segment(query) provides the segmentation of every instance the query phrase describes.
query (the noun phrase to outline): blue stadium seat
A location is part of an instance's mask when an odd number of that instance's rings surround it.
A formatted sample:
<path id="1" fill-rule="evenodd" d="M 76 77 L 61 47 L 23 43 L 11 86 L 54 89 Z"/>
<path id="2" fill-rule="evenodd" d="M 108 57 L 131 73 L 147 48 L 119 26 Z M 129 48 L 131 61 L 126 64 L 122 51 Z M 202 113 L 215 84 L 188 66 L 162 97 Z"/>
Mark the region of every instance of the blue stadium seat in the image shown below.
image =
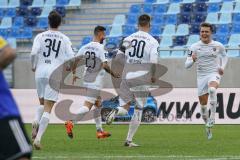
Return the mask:
<path id="1" fill-rule="evenodd" d="M 133 25 L 137 24 L 138 16 L 137 14 L 128 14 L 127 17 L 127 24 L 132 25 Z"/>
<path id="2" fill-rule="evenodd" d="M 0 0 L 0 4 L 1 8 L 8 8 L 8 0 Z"/>
<path id="3" fill-rule="evenodd" d="M 44 6 L 41 14 L 39 17 L 48 17 L 49 13 L 53 10 L 53 7 L 51 6 Z"/>
<path id="4" fill-rule="evenodd" d="M 164 15 L 162 14 L 154 14 L 152 17 L 152 24 L 155 25 L 160 25 L 164 24 Z"/>
<path id="5" fill-rule="evenodd" d="M 141 5 L 135 4 L 133 5 L 131 5 L 129 12 L 129 13 L 136 14 L 140 14 L 141 12 Z"/>
<path id="6" fill-rule="evenodd" d="M 11 28 L 12 26 L 12 18 L 10 17 L 4 17 L 1 22 L 0 28 Z"/>
<path id="7" fill-rule="evenodd" d="M 174 46 L 185 46 L 187 41 L 187 40 L 186 36 L 176 36 L 174 39 Z"/>
<path id="8" fill-rule="evenodd" d="M 223 4 L 222 2 L 222 6 L 220 12 L 221 13 L 229 13 L 233 12 L 233 2 L 224 2 Z"/>
<path id="9" fill-rule="evenodd" d="M 169 47 L 173 46 L 173 40 L 172 36 L 162 36 L 160 43 L 160 47 L 164 48 L 165 47 Z"/>
<path id="10" fill-rule="evenodd" d="M 229 34 L 230 32 L 230 28 L 229 24 L 220 24 L 218 25 L 217 26 L 216 33 L 217 35 L 224 34 Z"/>
<path id="11" fill-rule="evenodd" d="M 155 3 L 157 1 L 155 0 L 144 0 L 144 3 Z"/>
<path id="12" fill-rule="evenodd" d="M 240 32 L 240 23 L 235 23 L 237 24 L 232 24 L 232 28 L 231 33 L 234 34 L 239 34 Z"/>
<path id="13" fill-rule="evenodd" d="M 143 13 L 150 14 L 152 14 L 153 10 L 153 5 L 148 3 L 149 4 L 143 4 Z"/>
<path id="14" fill-rule="evenodd" d="M 233 13 L 233 23 L 235 24 L 236 23 L 240 23 L 240 12 L 238 13 Z"/>
<path id="15" fill-rule="evenodd" d="M 57 2 L 56 4 L 56 0 L 45 0 L 44 6 L 52 6 L 52 7 L 56 6 Z"/>
<path id="16" fill-rule="evenodd" d="M 193 8 L 193 12 L 195 13 L 200 12 L 206 13 L 207 11 L 207 7 L 206 3 L 196 3 Z"/>
<path id="17" fill-rule="evenodd" d="M 228 45 L 228 46 L 233 47 L 239 46 L 240 44 L 240 34 L 231 34 L 229 38 Z"/>
<path id="18" fill-rule="evenodd" d="M 170 3 L 169 0 L 158 0 L 154 3 L 157 4 L 166 4 Z"/>
<path id="19" fill-rule="evenodd" d="M 14 20 L 13 27 L 23 27 L 24 25 L 24 18 L 21 16 L 17 16 L 19 17 L 15 17 Z"/>
<path id="20" fill-rule="evenodd" d="M 28 6 L 32 5 L 33 0 L 21 0 L 20 2 L 20 6 Z"/>
<path id="21" fill-rule="evenodd" d="M 177 28 L 176 35 L 181 36 L 189 35 L 189 25 L 187 24 L 179 24 Z"/>
<path id="22" fill-rule="evenodd" d="M 235 13 L 239 13 L 240 11 L 240 1 L 236 1 L 236 2 L 233 12 Z"/>
<path id="23" fill-rule="evenodd" d="M 188 13 L 183 14 L 185 13 L 179 15 L 179 22 L 180 24 L 183 23 L 187 24 L 191 24 L 191 15 L 190 17 Z"/>
<path id="24" fill-rule="evenodd" d="M 193 34 L 199 34 L 200 33 L 199 24 L 197 23 L 192 23 L 190 29 L 190 33 Z"/>
<path id="25" fill-rule="evenodd" d="M 177 24 L 177 15 L 175 14 L 168 14 L 170 15 L 166 15 L 165 18 L 165 24 Z"/>
<path id="26" fill-rule="evenodd" d="M 69 2 L 69 0 L 57 0 L 57 6 L 63 6 L 68 4 Z"/>
<path id="27" fill-rule="evenodd" d="M 40 15 L 42 11 L 40 7 L 32 7 L 31 10 L 31 15 L 35 16 L 39 16 Z"/>
<path id="28" fill-rule="evenodd" d="M 85 45 L 92 41 L 92 37 L 91 36 L 87 36 L 83 38 L 81 44 L 81 46 Z"/>
<path id="29" fill-rule="evenodd" d="M 208 3 L 208 13 L 215 12 L 213 13 L 218 12 L 220 11 L 220 3 Z"/>
<path id="30" fill-rule="evenodd" d="M 209 0 L 196 0 L 197 3 L 204 3 L 208 1 Z"/>
<path id="31" fill-rule="evenodd" d="M 191 3 L 185 3 L 181 5 L 181 13 L 191 13 L 193 8 L 193 4 Z"/>
<path id="32" fill-rule="evenodd" d="M 10 30 L 9 37 L 17 38 L 17 39 L 21 37 L 21 29 L 18 27 L 12 27 Z"/>
<path id="33" fill-rule="evenodd" d="M 113 43 L 117 45 L 119 45 L 121 38 L 122 37 L 107 37 L 106 40 L 107 43 Z"/>
<path id="34" fill-rule="evenodd" d="M 205 21 L 209 23 L 216 24 L 218 23 L 218 13 L 208 13 L 208 14 Z"/>
<path id="35" fill-rule="evenodd" d="M 31 8 L 32 7 L 43 7 L 44 5 L 44 0 L 33 0 Z"/>
<path id="36" fill-rule="evenodd" d="M 162 36 L 170 36 L 175 35 L 176 31 L 176 26 L 173 24 L 169 24 L 165 25 L 165 26 L 163 30 Z"/>
<path id="37" fill-rule="evenodd" d="M 0 36 L 4 38 L 5 39 L 7 39 L 9 35 L 8 36 L 9 32 L 8 34 L 9 29 L 7 28 L 0 28 Z"/>
<path id="38" fill-rule="evenodd" d="M 170 0 L 170 3 L 178 3 L 182 2 L 182 0 Z"/>
<path id="39" fill-rule="evenodd" d="M 162 31 L 161 27 L 158 25 L 151 25 L 150 34 L 155 37 L 159 37 L 161 35 Z"/>
<path id="40" fill-rule="evenodd" d="M 20 6 L 17 10 L 17 15 L 20 16 L 27 16 L 29 13 L 28 7 L 26 6 Z"/>
<path id="41" fill-rule="evenodd" d="M 221 15 L 219 19 L 219 22 L 217 22 L 221 24 L 232 23 L 232 13 L 221 13 Z"/>
<path id="42" fill-rule="evenodd" d="M 68 4 L 68 5 L 65 6 L 69 7 L 80 7 L 81 5 L 81 0 L 70 0 Z"/>
<path id="43" fill-rule="evenodd" d="M 193 34 L 189 36 L 188 39 L 186 46 L 188 47 L 192 45 L 194 43 L 198 42 L 200 40 L 200 36 L 197 34 Z"/>
<path id="44" fill-rule="evenodd" d="M 30 16 L 26 18 L 25 22 L 27 26 L 31 27 L 35 27 L 37 23 L 37 18 L 34 16 Z"/>
<path id="45" fill-rule="evenodd" d="M 115 16 L 113 21 L 113 25 L 124 25 L 125 23 L 125 21 L 126 19 L 124 14 L 120 14 Z"/>
<path id="46" fill-rule="evenodd" d="M 122 26 L 123 28 L 123 37 L 126 37 L 137 31 L 137 28 L 133 25 L 126 25 Z"/>
<path id="47" fill-rule="evenodd" d="M 14 8 L 7 8 L 5 14 L 5 16 L 10 17 L 15 17 L 16 15 L 16 9 Z"/>
<path id="48" fill-rule="evenodd" d="M 20 6 L 20 0 L 9 0 L 8 7 L 9 8 L 16 8 Z"/>
<path id="49" fill-rule="evenodd" d="M 197 13 L 193 14 L 193 16 L 191 18 L 191 23 L 199 23 L 199 24 L 205 21 L 206 17 L 206 14 L 204 13 Z"/>
<path id="50" fill-rule="evenodd" d="M 63 17 L 67 16 L 66 15 L 66 10 L 64 6 L 56 6 L 55 10 Z"/>
<path id="51" fill-rule="evenodd" d="M 228 39 L 229 37 L 227 35 L 223 34 L 217 34 L 214 36 L 214 40 L 221 42 L 223 45 L 227 45 L 228 43 Z"/>
<path id="52" fill-rule="evenodd" d="M 37 28 L 42 29 L 44 29 L 48 28 L 48 18 L 39 18 L 37 25 Z"/>
<path id="53" fill-rule="evenodd" d="M 180 3 L 184 4 L 185 3 L 193 3 L 194 5 L 195 1 L 196 0 L 184 0 Z"/>
<path id="54" fill-rule="evenodd" d="M 166 14 L 176 14 L 180 13 L 180 4 L 178 3 L 171 3 Z"/>
<path id="55" fill-rule="evenodd" d="M 166 4 L 157 4 L 155 5 L 154 14 L 161 14 L 166 12 L 168 8 L 168 5 Z"/>
<path id="56" fill-rule="evenodd" d="M 4 17 L 4 9 L 2 8 L 0 8 L 0 18 Z"/>
<path id="57" fill-rule="evenodd" d="M 172 49 L 174 49 L 171 53 L 171 58 L 185 58 L 184 55 L 185 54 L 184 47 L 180 46 L 177 46 Z"/>
<path id="58" fill-rule="evenodd" d="M 25 27 L 24 30 L 23 30 L 20 38 L 23 39 L 32 39 L 33 36 L 32 29 L 31 27 Z"/>
<path id="59" fill-rule="evenodd" d="M 109 36 L 112 37 L 117 37 L 122 36 L 122 25 L 112 25 L 112 26 Z"/>

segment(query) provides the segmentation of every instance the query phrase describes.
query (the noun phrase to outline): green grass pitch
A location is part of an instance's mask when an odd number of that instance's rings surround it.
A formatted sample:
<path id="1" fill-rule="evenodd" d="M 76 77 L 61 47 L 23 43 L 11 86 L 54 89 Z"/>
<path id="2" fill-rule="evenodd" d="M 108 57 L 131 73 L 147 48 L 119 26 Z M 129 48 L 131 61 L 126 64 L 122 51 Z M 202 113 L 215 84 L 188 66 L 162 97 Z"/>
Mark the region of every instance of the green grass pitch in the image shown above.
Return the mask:
<path id="1" fill-rule="evenodd" d="M 138 148 L 132 148 L 122 147 L 128 130 L 128 125 L 118 125 L 104 126 L 106 131 L 110 131 L 112 134 L 111 138 L 98 140 L 96 137 L 95 125 L 74 125 L 74 139 L 69 139 L 66 135 L 64 125 L 49 125 L 42 139 L 43 150 L 39 151 L 34 150 L 33 155 L 33 159 L 45 159 L 47 160 L 56 159 L 91 160 L 166 160 L 172 159 L 173 160 L 212 159 L 217 160 L 240 159 L 240 125 L 215 125 L 213 131 L 213 139 L 207 140 L 205 133 L 204 126 L 202 125 L 141 125 L 133 141 L 142 146 Z M 26 125 L 29 136 L 31 131 L 31 125 Z"/>

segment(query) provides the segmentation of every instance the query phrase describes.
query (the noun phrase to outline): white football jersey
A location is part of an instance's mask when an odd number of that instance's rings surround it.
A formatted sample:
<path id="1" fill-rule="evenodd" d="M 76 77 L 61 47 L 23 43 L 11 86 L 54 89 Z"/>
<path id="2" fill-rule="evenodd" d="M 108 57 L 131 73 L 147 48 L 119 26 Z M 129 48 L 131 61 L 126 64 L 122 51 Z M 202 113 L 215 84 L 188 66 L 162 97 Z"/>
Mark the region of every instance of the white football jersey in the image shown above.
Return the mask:
<path id="1" fill-rule="evenodd" d="M 32 49 L 31 54 L 32 55 L 37 55 L 38 60 L 35 75 L 35 77 L 40 78 L 49 78 L 53 71 L 62 64 L 66 61 L 74 57 L 74 53 L 72 49 L 72 44 L 69 38 L 62 33 L 58 31 L 48 30 L 37 35 L 34 40 Z"/>
<path id="2" fill-rule="evenodd" d="M 190 57 L 193 55 L 191 54 L 196 54 L 197 58 L 196 62 L 197 66 L 197 75 L 199 76 L 203 76 L 207 75 L 211 73 L 218 73 L 218 68 L 221 67 L 224 69 L 225 66 L 221 66 L 226 64 L 222 64 L 222 58 L 227 58 L 226 55 L 225 47 L 219 42 L 212 40 L 209 44 L 205 44 L 201 41 L 199 41 L 191 45 L 188 57 Z"/>
<path id="3" fill-rule="evenodd" d="M 129 68 L 124 67 L 124 72 L 125 74 L 128 73 L 126 76 L 127 79 L 137 77 L 146 73 L 149 71 L 150 71 L 150 66 L 152 65 L 148 65 L 146 69 L 146 65 L 141 65 L 141 64 L 148 63 L 154 63 L 154 64 L 158 63 L 158 51 L 159 45 L 158 41 L 154 38 L 148 33 L 143 31 L 139 31 L 137 32 L 132 34 L 124 39 L 124 41 L 128 41 L 131 42 L 132 46 L 125 51 L 125 55 L 127 59 L 126 62 L 130 64 L 139 64 L 138 71 L 136 72 L 129 72 Z"/>
<path id="4" fill-rule="evenodd" d="M 107 60 L 105 56 L 106 50 L 104 50 L 104 46 L 98 42 L 90 42 L 82 47 L 78 52 L 76 56 L 77 57 L 81 57 L 83 56 L 85 63 L 84 80 L 85 84 L 87 83 L 91 83 L 95 86 L 97 86 L 97 88 L 102 87 L 103 79 L 105 72 L 104 68 L 103 70 L 102 68 L 102 64 L 103 62 L 107 62 Z"/>

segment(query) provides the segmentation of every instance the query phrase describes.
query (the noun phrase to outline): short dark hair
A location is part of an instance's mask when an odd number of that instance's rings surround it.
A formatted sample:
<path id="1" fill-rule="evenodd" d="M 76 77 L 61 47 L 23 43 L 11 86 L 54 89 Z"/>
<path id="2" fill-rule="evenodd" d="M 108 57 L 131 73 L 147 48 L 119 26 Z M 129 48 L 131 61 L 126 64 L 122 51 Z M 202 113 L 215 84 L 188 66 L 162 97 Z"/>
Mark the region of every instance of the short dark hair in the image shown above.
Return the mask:
<path id="1" fill-rule="evenodd" d="M 51 28 L 58 28 L 60 26 L 62 19 L 61 15 L 56 11 L 54 10 L 50 12 L 48 17 L 48 21 Z"/>
<path id="2" fill-rule="evenodd" d="M 151 19 L 149 15 L 145 14 L 144 14 L 140 16 L 139 15 L 138 21 L 138 25 L 142 27 L 149 25 L 150 25 L 150 23 Z"/>
<path id="3" fill-rule="evenodd" d="M 212 24 L 205 22 L 204 22 L 200 24 L 200 28 L 203 27 L 209 27 L 212 33 L 214 30 L 214 26 Z"/>
<path id="4" fill-rule="evenodd" d="M 102 26 L 96 26 L 94 30 L 94 35 L 97 36 L 99 32 L 107 31 L 106 30 L 106 28 Z"/>

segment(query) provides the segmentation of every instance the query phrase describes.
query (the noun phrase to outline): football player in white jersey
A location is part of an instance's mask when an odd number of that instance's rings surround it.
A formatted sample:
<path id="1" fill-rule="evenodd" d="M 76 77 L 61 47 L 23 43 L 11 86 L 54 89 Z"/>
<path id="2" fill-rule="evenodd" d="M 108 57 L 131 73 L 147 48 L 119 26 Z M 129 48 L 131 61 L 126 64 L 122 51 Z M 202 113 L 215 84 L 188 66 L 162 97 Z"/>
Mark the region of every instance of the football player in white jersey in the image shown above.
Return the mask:
<path id="1" fill-rule="evenodd" d="M 137 106 L 134 111 L 134 114 L 129 125 L 129 129 L 125 144 L 123 145 L 130 147 L 135 147 L 140 146 L 132 142 L 133 137 L 137 130 L 141 122 L 142 112 L 147 97 L 149 93 L 147 84 L 155 83 L 155 70 L 156 66 L 154 65 L 158 63 L 158 49 L 159 45 L 158 41 L 154 38 L 148 33 L 150 29 L 150 20 L 151 22 L 150 16 L 144 14 L 139 17 L 138 22 L 138 27 L 139 31 L 130 35 L 123 40 L 123 45 L 125 41 L 126 42 L 131 42 L 131 47 L 125 49 L 125 53 L 126 59 L 126 63 L 123 70 L 123 75 L 125 75 L 127 79 L 122 79 L 119 92 L 120 98 L 120 106 L 116 110 L 112 110 L 106 118 L 107 124 L 111 124 L 115 117 L 115 115 L 123 115 L 127 114 L 130 107 L 131 102 L 134 101 L 136 102 Z M 136 67 L 138 71 L 133 71 L 129 70 L 128 64 L 132 65 L 133 68 Z M 149 77 L 145 79 L 145 78 L 134 80 L 135 79 L 142 76 L 148 74 L 146 73 L 150 73 Z M 141 91 L 139 95 L 135 92 Z M 136 85 L 136 83 L 141 85 Z"/>
<path id="2" fill-rule="evenodd" d="M 37 110 L 32 126 L 33 128 L 32 132 L 33 146 L 37 149 L 42 149 L 40 144 L 41 138 L 45 131 L 47 127 L 49 122 L 49 118 L 53 105 L 57 101 L 58 97 L 58 90 L 51 88 L 49 83 L 50 77 L 54 70 L 61 66 L 64 62 L 74 57 L 74 53 L 72 49 L 72 44 L 69 38 L 62 33 L 57 30 L 61 24 L 61 17 L 59 13 L 55 11 L 51 11 L 48 16 L 49 26 L 49 30 L 48 30 L 37 35 L 34 40 L 32 49 L 31 54 L 32 67 L 32 71 L 35 72 L 35 78 L 37 91 L 40 103 L 40 105 Z"/>
<path id="3" fill-rule="evenodd" d="M 107 72 L 116 78 L 119 78 L 119 75 L 114 73 L 110 68 L 108 65 L 107 60 L 105 56 L 106 51 L 104 50 L 104 46 L 102 43 L 105 38 L 105 31 L 106 29 L 102 26 L 97 26 L 94 30 L 94 36 L 93 41 L 85 45 L 80 49 L 76 55 L 75 66 L 73 70 L 73 83 L 75 82 L 78 77 L 74 74 L 76 74 L 76 70 L 77 64 L 82 60 L 80 59 L 84 59 L 85 70 L 84 73 L 84 87 L 86 87 L 86 95 L 87 93 L 86 99 L 82 107 L 80 107 L 76 113 L 80 116 L 84 116 L 86 113 L 90 111 L 94 104 L 96 108 L 95 111 L 100 113 L 94 114 L 94 119 L 96 123 L 97 135 L 96 133 L 97 138 L 106 138 L 112 135 L 108 132 L 103 130 L 102 125 L 102 123 L 100 111 L 101 103 L 100 92 L 103 86 L 103 80 L 105 72 Z M 70 138 L 73 138 L 73 123 L 70 119 L 69 121 L 65 122 L 65 125 L 67 133 Z"/>
<path id="4" fill-rule="evenodd" d="M 215 122 L 215 115 L 217 103 L 217 95 L 216 91 L 219 86 L 221 78 L 224 72 L 224 69 L 227 63 L 228 59 L 226 54 L 225 47 L 219 42 L 212 40 L 213 25 L 207 23 L 202 23 L 200 26 L 200 36 L 201 40 L 191 45 L 189 53 L 185 63 L 185 67 L 190 68 L 196 61 L 197 67 L 197 78 L 198 94 L 201 107 L 201 114 L 206 126 L 207 135 L 208 139 L 212 138 L 211 128 Z M 208 97 L 210 102 L 210 109 L 211 113 L 209 118 L 209 114 L 207 107 Z"/>

